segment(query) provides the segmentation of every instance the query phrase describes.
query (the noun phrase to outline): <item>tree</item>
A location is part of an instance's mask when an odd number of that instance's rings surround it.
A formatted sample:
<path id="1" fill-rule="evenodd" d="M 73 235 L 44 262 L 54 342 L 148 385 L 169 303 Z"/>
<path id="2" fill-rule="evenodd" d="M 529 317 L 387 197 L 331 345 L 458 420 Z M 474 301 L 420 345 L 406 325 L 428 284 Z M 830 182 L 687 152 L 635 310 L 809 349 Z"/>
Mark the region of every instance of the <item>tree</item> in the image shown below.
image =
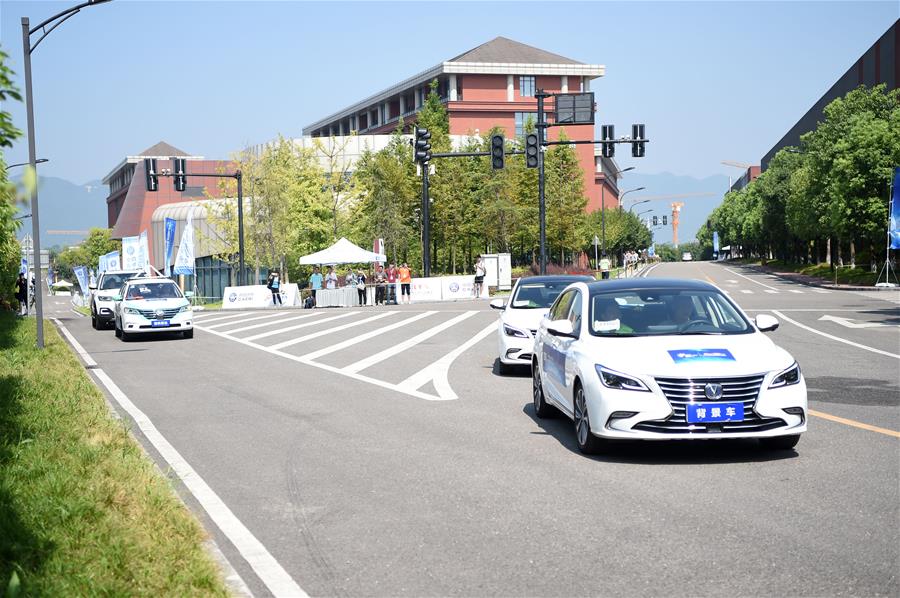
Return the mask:
<path id="1" fill-rule="evenodd" d="M 561 265 L 565 265 L 565 252 L 583 248 L 586 243 L 583 235 L 577 234 L 583 230 L 582 222 L 584 218 L 587 199 L 584 193 L 583 174 L 574 147 L 570 145 L 555 145 L 545 155 L 545 191 L 547 216 L 546 221 L 547 244 L 558 251 Z M 560 140 L 564 142 L 568 139 L 563 129 L 560 133 Z"/>
<path id="2" fill-rule="evenodd" d="M 14 295 L 14 287 L 20 264 L 20 246 L 16 239 L 16 233 L 20 222 L 14 219 L 16 211 L 15 207 L 16 193 L 14 185 L 8 181 L 6 161 L 0 152 L 0 306 L 10 306 Z M 0 50 L 0 105 L 11 99 L 21 101 L 21 96 L 12 81 L 13 72 L 6 66 L 7 55 Z M 9 112 L 0 109 L 0 147 L 12 147 L 12 142 L 22 134 L 13 124 Z"/>
<path id="3" fill-rule="evenodd" d="M 119 241 L 111 239 L 111 229 L 99 228 L 92 228 L 85 239 L 79 245 L 62 250 L 57 256 L 55 264 L 61 278 L 74 278 L 74 268 L 78 266 L 85 266 L 96 270 L 98 268 L 100 256 L 121 249 L 121 245 Z"/>

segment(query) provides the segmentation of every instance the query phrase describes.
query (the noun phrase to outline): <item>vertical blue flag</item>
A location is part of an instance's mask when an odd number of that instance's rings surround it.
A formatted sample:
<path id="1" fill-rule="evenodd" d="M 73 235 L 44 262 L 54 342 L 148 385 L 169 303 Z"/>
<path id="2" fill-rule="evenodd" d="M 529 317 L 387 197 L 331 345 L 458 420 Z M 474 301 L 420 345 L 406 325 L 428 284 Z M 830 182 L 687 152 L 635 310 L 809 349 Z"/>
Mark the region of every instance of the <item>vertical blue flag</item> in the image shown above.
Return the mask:
<path id="1" fill-rule="evenodd" d="M 900 249 L 900 167 L 895 167 L 891 201 L 890 220 L 889 227 L 890 249 Z"/>
<path id="2" fill-rule="evenodd" d="M 719 252 L 719 236 L 717 231 L 713 231 L 713 250 L 714 254 L 718 254 Z"/>
<path id="3" fill-rule="evenodd" d="M 165 218 L 164 225 L 165 223 L 165 272 L 166 276 L 171 276 L 171 265 L 174 246 L 174 241 L 176 226 L 176 221 L 171 218 Z"/>

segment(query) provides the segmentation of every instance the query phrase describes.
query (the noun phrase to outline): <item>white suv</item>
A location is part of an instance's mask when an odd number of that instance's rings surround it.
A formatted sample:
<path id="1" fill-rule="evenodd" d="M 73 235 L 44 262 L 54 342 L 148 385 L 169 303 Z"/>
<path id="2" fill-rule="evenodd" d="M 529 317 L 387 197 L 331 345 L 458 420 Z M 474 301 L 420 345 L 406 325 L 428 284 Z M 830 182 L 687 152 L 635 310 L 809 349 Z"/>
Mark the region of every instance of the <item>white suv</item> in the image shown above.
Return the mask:
<path id="1" fill-rule="evenodd" d="M 96 285 L 91 286 L 91 298 L 90 307 L 92 328 L 98 329 L 107 327 L 114 319 L 114 298 L 118 293 L 125 281 L 138 275 L 139 271 L 107 271 L 102 273 Z"/>
<path id="2" fill-rule="evenodd" d="M 115 323 L 116 335 L 124 341 L 130 340 L 135 334 L 165 332 L 181 332 L 185 338 L 193 338 L 193 312 L 189 301 L 173 280 L 160 277 L 141 277 L 127 280 L 115 298 Z"/>

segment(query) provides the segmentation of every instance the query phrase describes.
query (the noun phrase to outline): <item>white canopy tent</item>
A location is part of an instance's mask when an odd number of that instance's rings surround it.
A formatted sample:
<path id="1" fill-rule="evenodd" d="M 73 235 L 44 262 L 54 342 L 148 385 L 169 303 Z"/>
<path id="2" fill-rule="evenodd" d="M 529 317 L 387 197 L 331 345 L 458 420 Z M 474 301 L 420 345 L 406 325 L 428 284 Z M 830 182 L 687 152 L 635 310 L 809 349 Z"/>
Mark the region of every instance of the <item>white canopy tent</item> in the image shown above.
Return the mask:
<path id="1" fill-rule="evenodd" d="M 386 255 L 375 253 L 362 248 L 342 237 L 342 238 L 330 247 L 320 251 L 301 257 L 298 262 L 302 265 L 333 264 L 346 264 L 380 262 L 386 262 Z"/>

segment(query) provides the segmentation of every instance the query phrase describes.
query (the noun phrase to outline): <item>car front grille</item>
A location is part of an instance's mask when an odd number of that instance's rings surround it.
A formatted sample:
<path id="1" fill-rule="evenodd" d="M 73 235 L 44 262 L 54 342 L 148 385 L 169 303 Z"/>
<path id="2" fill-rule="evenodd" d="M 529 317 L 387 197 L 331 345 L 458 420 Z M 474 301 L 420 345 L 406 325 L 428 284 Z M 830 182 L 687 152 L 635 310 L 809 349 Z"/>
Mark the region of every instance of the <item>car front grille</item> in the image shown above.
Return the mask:
<path id="1" fill-rule="evenodd" d="M 673 434 L 681 433 L 700 434 L 758 432 L 775 429 L 787 425 L 784 420 L 777 418 L 765 418 L 758 415 L 754 410 L 764 375 L 749 376 L 722 378 L 659 378 L 655 379 L 672 407 L 674 413 L 664 420 L 645 421 L 632 427 L 637 430 Z M 705 397 L 704 388 L 707 383 L 720 383 L 723 388 L 723 396 L 718 402 L 742 402 L 744 406 L 744 420 L 739 422 L 701 423 L 688 423 L 686 419 L 686 404 L 692 402 L 711 402 Z"/>
<path id="2" fill-rule="evenodd" d="M 169 309 L 160 310 L 165 313 L 161 318 L 157 318 L 157 310 L 153 309 L 143 310 L 139 310 L 140 314 L 144 317 L 148 319 L 166 319 L 174 317 L 178 313 L 180 308 L 173 308 Z"/>

